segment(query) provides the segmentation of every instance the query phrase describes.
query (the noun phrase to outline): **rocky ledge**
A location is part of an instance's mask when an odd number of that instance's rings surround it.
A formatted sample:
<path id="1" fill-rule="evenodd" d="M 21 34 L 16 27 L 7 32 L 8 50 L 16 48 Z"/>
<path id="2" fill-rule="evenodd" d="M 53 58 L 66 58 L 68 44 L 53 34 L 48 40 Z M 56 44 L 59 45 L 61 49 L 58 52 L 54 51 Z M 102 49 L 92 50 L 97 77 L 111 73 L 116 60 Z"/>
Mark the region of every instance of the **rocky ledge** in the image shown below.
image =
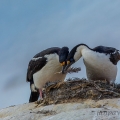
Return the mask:
<path id="1" fill-rule="evenodd" d="M 37 106 L 37 108 L 35 103 L 28 103 L 21 105 L 13 106 L 3 109 L 0 110 L 0 120 L 120 120 L 120 98 L 115 98 L 117 99 L 107 99 L 95 101 L 96 100 L 91 100 L 89 99 L 84 101 L 80 101 L 72 103 L 55 104 L 44 106 Z"/>
<path id="2" fill-rule="evenodd" d="M 77 78 L 74 80 L 68 80 L 67 82 L 51 83 L 47 83 L 45 87 L 44 98 L 44 100 L 40 102 L 39 106 L 35 103 L 28 103 L 20 105 L 8 107 L 0 110 L 0 120 L 120 120 L 120 85 L 116 85 L 112 86 L 104 80 L 105 81 L 88 81 L 83 79 L 81 80 Z"/>

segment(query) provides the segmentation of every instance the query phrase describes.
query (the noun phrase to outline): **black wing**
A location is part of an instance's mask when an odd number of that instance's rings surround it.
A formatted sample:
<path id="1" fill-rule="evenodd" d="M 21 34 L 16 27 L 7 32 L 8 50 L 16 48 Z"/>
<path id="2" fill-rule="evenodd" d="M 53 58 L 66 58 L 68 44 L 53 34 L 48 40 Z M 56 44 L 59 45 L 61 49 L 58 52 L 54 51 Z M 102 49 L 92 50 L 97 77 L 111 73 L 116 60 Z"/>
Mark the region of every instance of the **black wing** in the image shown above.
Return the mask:
<path id="1" fill-rule="evenodd" d="M 29 63 L 27 73 L 27 81 L 31 81 L 33 78 L 33 74 L 43 68 L 43 67 L 46 63 L 46 61 L 47 63 L 46 58 L 42 57 L 44 58 L 40 58 L 36 60 L 31 60 Z"/>
<path id="2" fill-rule="evenodd" d="M 120 59 L 120 57 L 119 50 L 115 49 L 116 48 L 102 46 L 99 46 L 92 49 L 95 51 L 101 53 L 103 53 L 107 54 L 105 55 L 110 54 L 110 58 L 109 58 L 111 62 L 115 65 L 117 65 L 117 63 Z"/>
<path id="3" fill-rule="evenodd" d="M 114 51 L 119 51 L 117 49 L 110 47 L 100 46 L 96 46 L 98 47 L 93 48 L 93 51 L 97 51 L 96 52 L 109 54 L 116 52 Z"/>
<path id="4" fill-rule="evenodd" d="M 41 52 L 35 55 L 31 61 L 30 61 L 28 66 L 26 80 L 29 81 L 33 80 L 33 74 L 43 68 L 43 67 L 47 62 L 47 58 L 43 57 L 46 55 L 52 54 L 53 53 L 57 53 L 58 54 L 60 50 L 60 48 L 56 47 L 52 47 L 54 48 L 49 48 L 45 50 L 44 50 Z"/>
<path id="5" fill-rule="evenodd" d="M 58 54 L 61 48 L 57 47 L 51 47 L 53 48 L 49 48 L 47 49 L 42 51 L 34 56 L 34 58 L 41 57 L 42 57 L 49 54 L 56 53 Z"/>

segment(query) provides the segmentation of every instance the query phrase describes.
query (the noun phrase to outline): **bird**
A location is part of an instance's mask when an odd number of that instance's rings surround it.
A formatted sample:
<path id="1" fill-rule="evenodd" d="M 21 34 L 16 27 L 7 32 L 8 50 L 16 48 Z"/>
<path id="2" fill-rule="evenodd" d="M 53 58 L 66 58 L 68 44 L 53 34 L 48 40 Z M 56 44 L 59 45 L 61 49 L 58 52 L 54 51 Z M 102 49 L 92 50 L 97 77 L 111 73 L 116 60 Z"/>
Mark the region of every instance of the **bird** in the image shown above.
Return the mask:
<path id="1" fill-rule="evenodd" d="M 42 90 L 47 82 L 53 82 L 58 80 L 63 81 L 65 80 L 66 74 L 62 74 L 62 70 L 67 63 L 66 61 L 68 53 L 69 53 L 69 48 L 65 46 L 65 47 L 60 48 L 58 47 L 52 47 L 44 50 L 35 55 L 30 61 L 28 65 L 27 73 L 26 77 L 26 81 L 31 83 L 30 84 L 31 93 L 30 95 L 29 102 L 34 102 L 38 100 L 39 96 L 40 96 L 41 101 L 43 99 L 42 92 Z"/>
<path id="2" fill-rule="evenodd" d="M 78 61 L 81 57 L 83 57 L 83 61 L 86 69 L 86 73 L 88 80 L 105 80 L 109 82 L 110 84 L 114 84 L 115 80 L 116 80 L 117 72 L 117 64 L 120 59 L 120 55 L 119 50 L 115 49 L 117 48 L 103 46 L 101 45 L 94 48 L 90 48 L 88 45 L 84 44 L 79 44 L 74 47 L 73 48 L 69 53 L 67 59 L 67 64 L 64 68 L 62 72 L 63 73 L 73 64 Z"/>

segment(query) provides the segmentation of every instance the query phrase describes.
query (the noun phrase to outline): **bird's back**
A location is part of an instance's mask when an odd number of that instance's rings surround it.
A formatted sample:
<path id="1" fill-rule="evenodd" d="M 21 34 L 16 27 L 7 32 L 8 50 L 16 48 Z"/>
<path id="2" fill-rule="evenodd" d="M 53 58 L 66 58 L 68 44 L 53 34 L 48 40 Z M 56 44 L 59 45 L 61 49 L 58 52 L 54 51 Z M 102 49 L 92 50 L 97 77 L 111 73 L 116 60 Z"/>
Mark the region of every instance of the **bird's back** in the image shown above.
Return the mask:
<path id="1" fill-rule="evenodd" d="M 60 50 L 60 48 L 58 47 L 51 47 L 53 48 L 49 48 L 40 52 L 33 57 L 30 61 L 28 66 L 26 80 L 29 81 L 33 80 L 33 74 L 40 70 L 41 69 L 42 69 L 45 64 L 46 64 L 47 60 L 45 56 L 46 55 L 53 54 L 54 53 L 58 54 Z"/>

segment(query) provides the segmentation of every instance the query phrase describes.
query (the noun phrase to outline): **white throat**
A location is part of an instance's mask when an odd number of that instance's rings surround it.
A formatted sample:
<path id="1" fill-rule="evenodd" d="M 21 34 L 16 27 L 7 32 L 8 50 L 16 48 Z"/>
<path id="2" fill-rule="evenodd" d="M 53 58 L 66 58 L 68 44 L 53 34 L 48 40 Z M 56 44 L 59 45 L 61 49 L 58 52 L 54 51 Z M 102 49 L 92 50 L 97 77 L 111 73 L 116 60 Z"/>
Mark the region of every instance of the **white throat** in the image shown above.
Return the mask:
<path id="1" fill-rule="evenodd" d="M 77 61 L 82 57 L 82 51 L 85 50 L 89 50 L 89 48 L 88 47 L 84 45 L 81 45 L 77 47 L 74 57 L 74 60 Z"/>

